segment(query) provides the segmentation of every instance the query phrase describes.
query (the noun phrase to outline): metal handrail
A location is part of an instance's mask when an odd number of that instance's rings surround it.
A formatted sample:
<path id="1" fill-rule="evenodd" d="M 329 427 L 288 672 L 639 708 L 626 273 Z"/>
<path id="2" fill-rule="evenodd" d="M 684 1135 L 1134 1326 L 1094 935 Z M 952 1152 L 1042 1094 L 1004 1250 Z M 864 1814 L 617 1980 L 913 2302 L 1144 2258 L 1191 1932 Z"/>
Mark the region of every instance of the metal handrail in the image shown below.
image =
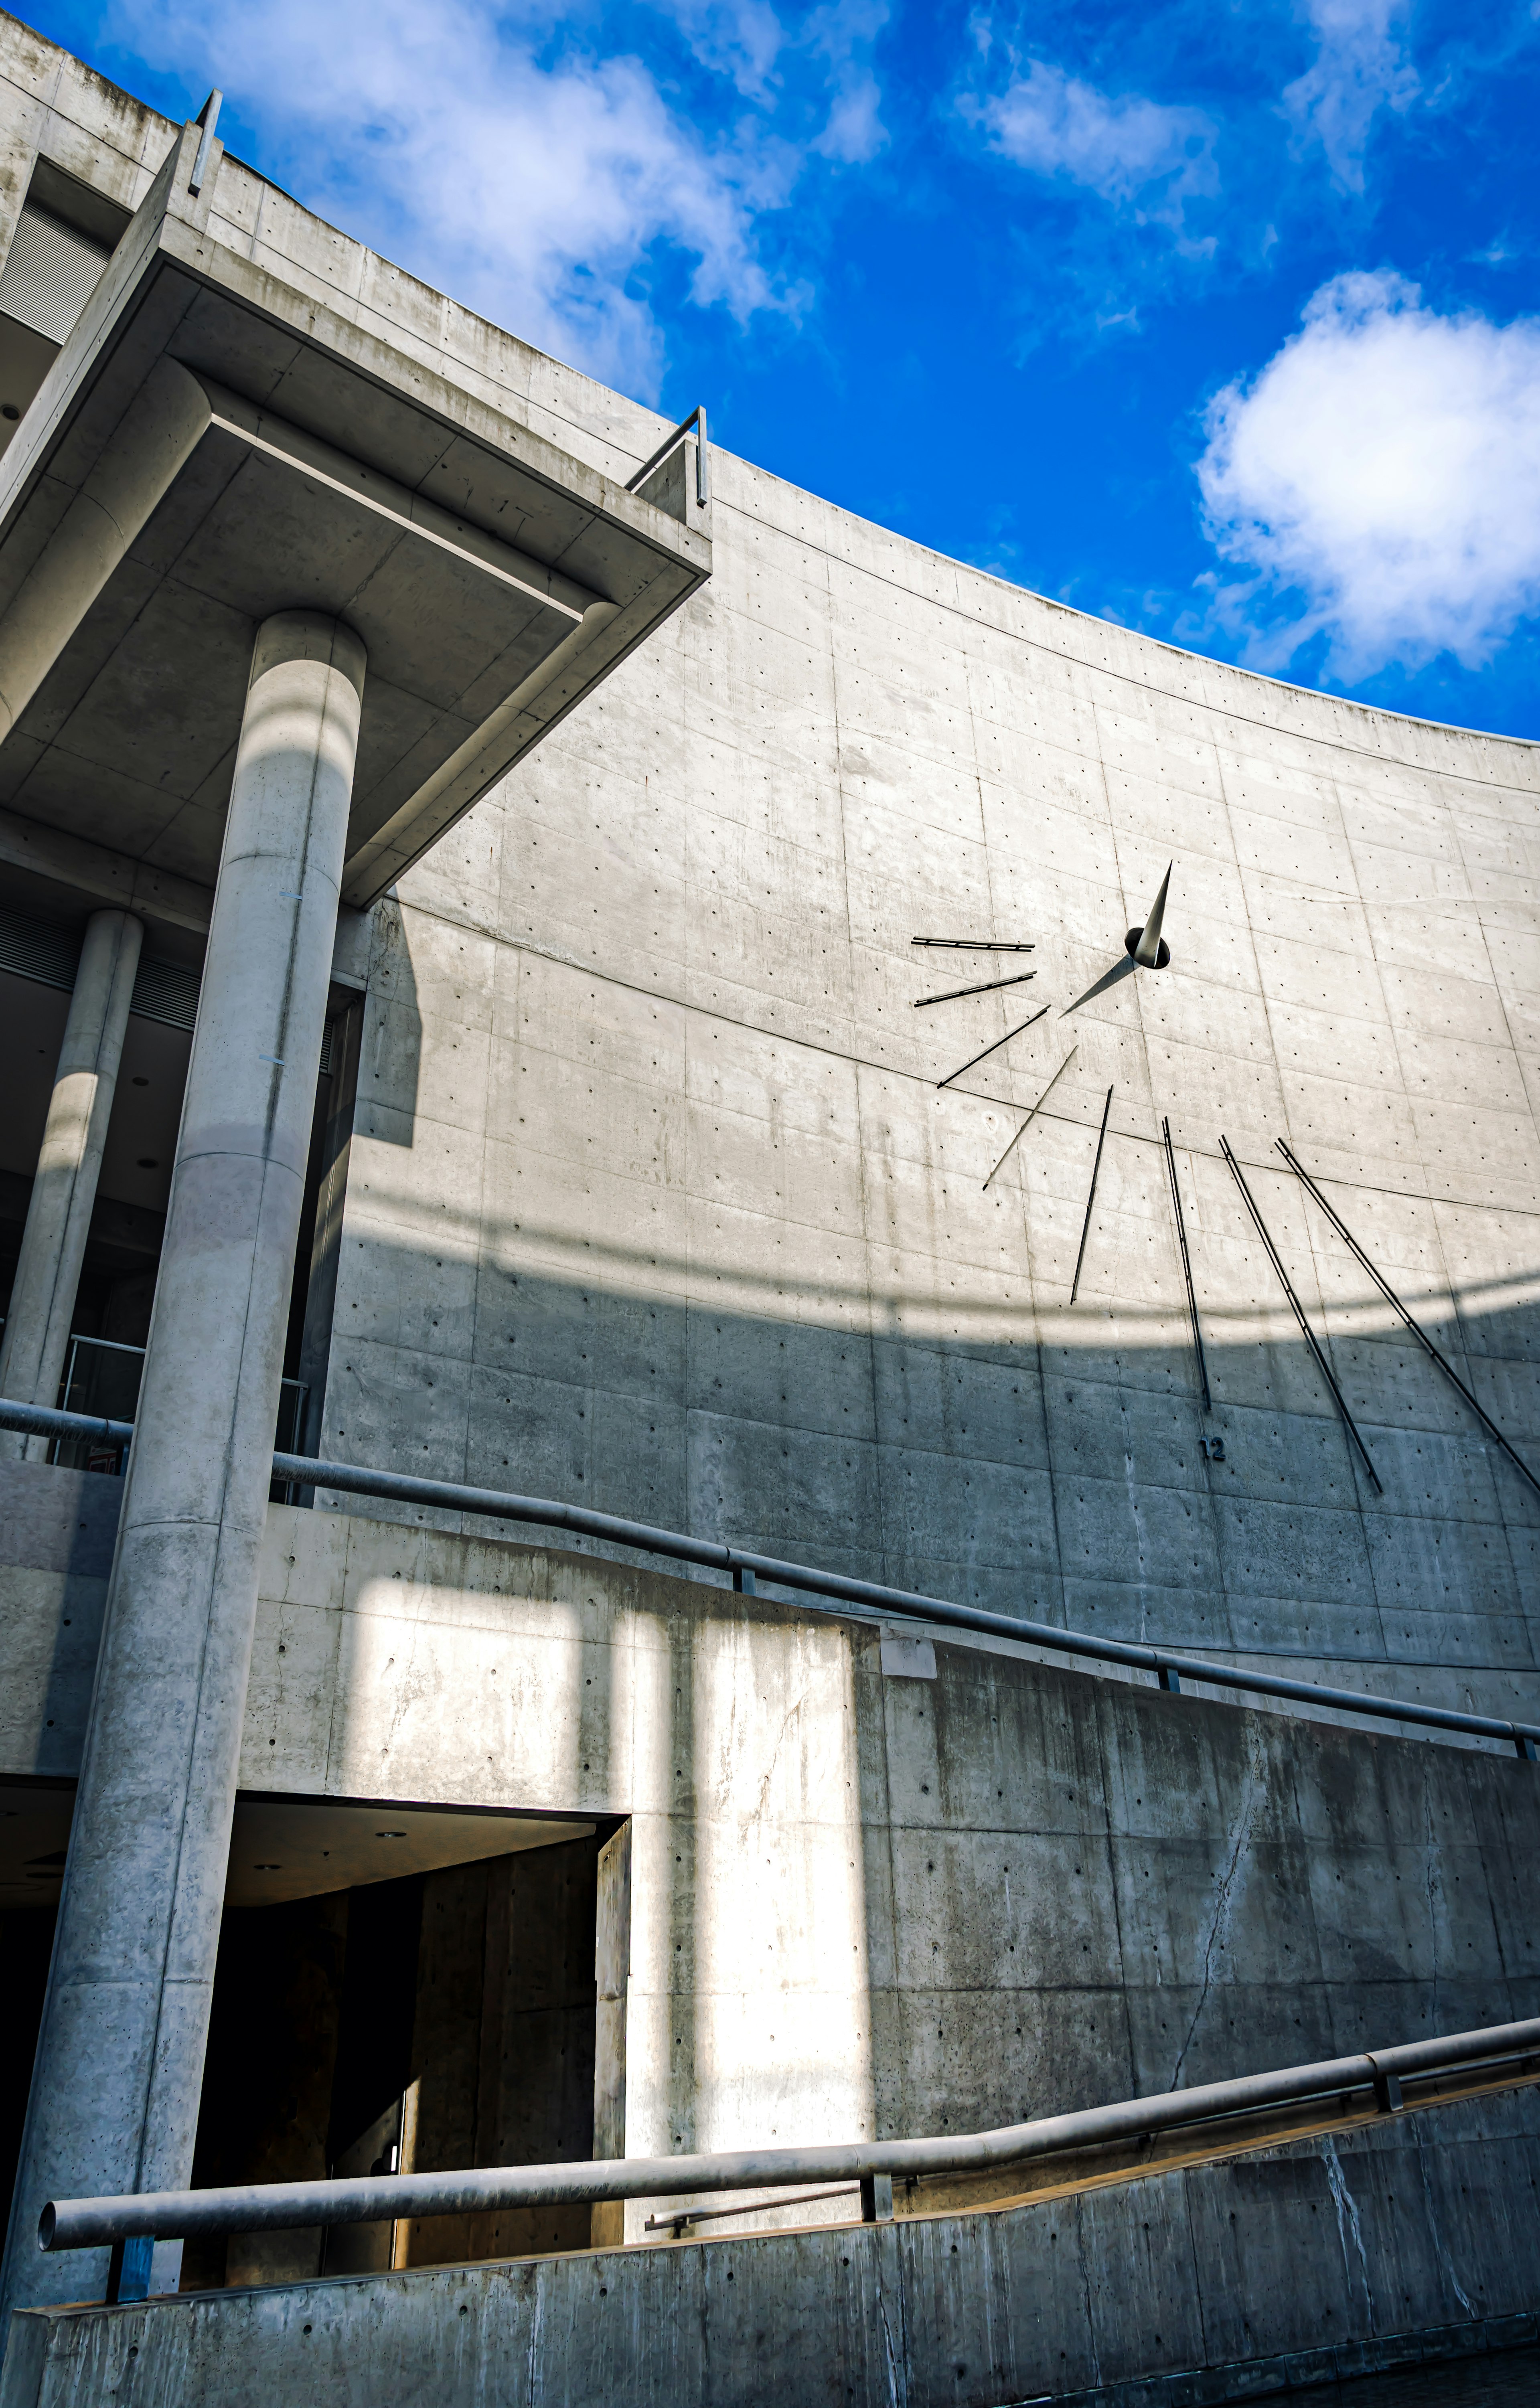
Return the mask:
<path id="1" fill-rule="evenodd" d="M 122 2241 L 292 2229 L 560 2204 L 795 2186 L 811 2182 L 896 2181 L 994 2170 L 1061 2153 L 1130 2141 L 1255 2110 L 1331 2096 L 1347 2111 L 1353 2095 L 1367 2092 L 1385 2114 L 1439 2102 L 1403 2100 L 1402 2081 L 1478 2062 L 1533 2058 L 1540 2047 L 1540 2017 L 1038 2119 L 971 2135 L 405 2174 L 256 2185 L 49 2201 L 38 2219 L 39 2247 L 50 2252 L 98 2247 Z M 1516 2067 L 1513 2081 L 1534 2079 L 1537 2062 Z M 1225 2135 L 1225 2153 L 1234 2152 L 1234 2135 Z"/>
<path id="2" fill-rule="evenodd" d="M 765 1582 L 812 1598 L 812 1611 L 834 1612 L 828 1599 L 887 1615 L 934 1624 L 1154 1673 L 1168 1692 L 1187 1681 L 1397 1722 L 1507 1742 L 1527 1761 L 1540 1760 L 1540 1726 L 1336 1688 L 999 1613 L 761 1555 L 575 1505 L 417 1476 L 363 1469 L 310 1456 L 274 1453 L 273 1477 L 309 1487 L 568 1531 L 634 1550 L 727 1572 L 739 1584 Z M 132 1438 L 132 1426 L 0 1399 L 0 1426 L 44 1435 L 103 1437 L 121 1444 Z"/>
<path id="3" fill-rule="evenodd" d="M 639 470 L 627 480 L 625 490 L 634 493 L 667 460 L 693 428 L 697 431 L 697 497 L 698 506 L 705 509 L 710 500 L 709 471 L 709 448 L 705 405 L 698 406 L 674 428 Z"/>
<path id="4" fill-rule="evenodd" d="M 194 122 L 202 130 L 188 186 L 189 194 L 194 198 L 199 196 L 208 170 L 223 100 L 223 93 L 217 89 L 212 90 Z"/>
<path id="5" fill-rule="evenodd" d="M 146 1345 L 112 1340 L 92 1334 L 75 1332 L 70 1337 L 65 1372 L 59 1392 L 65 1402 L 62 1410 L 72 1411 L 67 1402 L 75 1387 L 81 1349 L 95 1349 L 135 1356 L 142 1365 L 147 1354 Z M 283 1425 L 283 1406 L 290 1405 L 289 1435 L 297 1436 L 309 1387 L 308 1383 L 285 1376 L 281 1382 L 280 1430 Z M 97 1416 L 83 1417 L 93 1425 L 91 1435 L 97 1438 L 106 1422 Z M 115 1425 L 131 1434 L 132 1424 Z M 291 1493 L 282 1501 L 295 1502 Z M 127 1440 L 113 1440 L 122 1446 Z"/>

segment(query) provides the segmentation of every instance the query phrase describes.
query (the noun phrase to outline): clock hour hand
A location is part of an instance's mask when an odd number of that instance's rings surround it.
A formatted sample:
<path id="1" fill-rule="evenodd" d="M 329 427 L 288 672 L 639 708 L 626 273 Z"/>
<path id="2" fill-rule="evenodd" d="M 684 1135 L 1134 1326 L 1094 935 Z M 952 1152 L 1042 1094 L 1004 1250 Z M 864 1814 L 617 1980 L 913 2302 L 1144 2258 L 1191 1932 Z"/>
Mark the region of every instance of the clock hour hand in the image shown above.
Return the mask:
<path id="1" fill-rule="evenodd" d="M 1159 969 L 1166 968 L 1172 958 L 1170 946 L 1162 939 L 1161 928 L 1173 864 L 1169 864 L 1148 920 L 1143 926 L 1129 929 L 1125 941 L 1125 956 L 1106 971 L 1072 1003 L 1064 1008 L 1063 1017 L 1102 994 L 1138 968 Z"/>
<path id="2" fill-rule="evenodd" d="M 1083 994 L 1068 1006 L 1064 1007 L 1060 1016 L 1066 1016 L 1107 991 L 1134 971 L 1136 965 L 1131 955 L 1126 954 L 1101 976 Z"/>

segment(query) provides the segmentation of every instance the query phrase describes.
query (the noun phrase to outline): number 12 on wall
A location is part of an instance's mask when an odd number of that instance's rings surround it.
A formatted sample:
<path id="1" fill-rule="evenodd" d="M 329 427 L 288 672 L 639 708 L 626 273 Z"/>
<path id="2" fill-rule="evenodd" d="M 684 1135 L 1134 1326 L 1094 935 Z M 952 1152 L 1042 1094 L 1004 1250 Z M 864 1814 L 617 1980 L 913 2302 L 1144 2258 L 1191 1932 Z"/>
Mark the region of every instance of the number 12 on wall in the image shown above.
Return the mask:
<path id="1" fill-rule="evenodd" d="M 1209 1461 L 1221 1462 L 1226 1460 L 1225 1440 L 1220 1436 L 1209 1437 L 1200 1436 L 1200 1446 L 1202 1454 Z"/>

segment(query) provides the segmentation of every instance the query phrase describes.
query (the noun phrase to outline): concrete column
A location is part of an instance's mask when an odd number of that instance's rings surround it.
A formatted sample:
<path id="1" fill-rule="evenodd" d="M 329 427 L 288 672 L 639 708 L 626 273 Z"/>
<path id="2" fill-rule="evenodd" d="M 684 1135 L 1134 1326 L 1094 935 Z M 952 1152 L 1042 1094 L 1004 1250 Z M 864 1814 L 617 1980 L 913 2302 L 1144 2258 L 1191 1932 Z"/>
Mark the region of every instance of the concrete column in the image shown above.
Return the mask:
<path id="1" fill-rule="evenodd" d="M 57 1399 L 143 936 L 143 923 L 129 913 L 106 909 L 94 914 L 87 924 L 0 1351 L 0 1397 L 52 1407 Z M 0 1455 L 46 1458 L 48 1441 L 0 1433 Z"/>
<path id="2" fill-rule="evenodd" d="M 36 2248 L 36 2217 L 48 2197 L 178 2187 L 189 2182 L 226 1869 L 291 1283 L 324 1024 L 365 669 L 364 647 L 347 628 L 316 613 L 293 611 L 265 622 L 256 641 L 213 912 L 161 1264 L 6 2258 L 4 2306 L 102 2294 L 108 2254 L 47 2259 Z M 172 2287 L 180 2245 L 161 2246 L 151 2287 Z"/>
<path id="3" fill-rule="evenodd" d="M 208 395 L 188 370 L 167 357 L 156 364 L 121 419 L 10 603 L 0 615 L 0 741 L 9 732 L 210 423 Z"/>

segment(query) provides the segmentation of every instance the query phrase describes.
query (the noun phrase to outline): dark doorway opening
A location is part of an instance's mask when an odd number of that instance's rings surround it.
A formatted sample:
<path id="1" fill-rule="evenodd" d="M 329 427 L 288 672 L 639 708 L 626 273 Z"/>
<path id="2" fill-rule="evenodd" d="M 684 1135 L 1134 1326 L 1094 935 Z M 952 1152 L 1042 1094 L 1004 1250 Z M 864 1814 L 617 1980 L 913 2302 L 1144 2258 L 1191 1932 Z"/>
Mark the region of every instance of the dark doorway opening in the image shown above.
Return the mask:
<path id="1" fill-rule="evenodd" d="M 624 2152 L 624 2033 L 609 1993 L 628 1953 L 628 1885 L 622 1933 L 612 1866 L 630 1829 L 626 1823 L 244 1795 L 237 1803 L 193 2176 L 194 2187 L 367 2172 L 565 2161 Z M 582 2207 L 243 2235 L 187 2244 L 182 2290 L 589 2247 L 595 2211 Z M 73 1800 L 72 1783 L 0 1783 L 0 2012 L 8 2073 L 0 2087 L 0 2194 L 8 2212 L 42 2007 Z"/>
<path id="2" fill-rule="evenodd" d="M 351 1816 L 365 1832 L 351 1847 L 420 1845 L 413 1821 L 433 1826 L 428 1848 L 440 1856 L 454 1843 L 443 1827 L 456 1821 L 473 1858 L 272 1903 L 237 1903 L 285 1870 L 265 1856 L 247 1873 L 234 1863 L 223 1928 L 194 2172 L 194 2186 L 589 2158 L 594 2147 L 599 1854 L 614 1827 L 372 1807 L 297 1807 L 260 1799 L 252 1844 L 282 1848 L 285 1818 Z M 583 2206 L 226 2237 L 187 2244 L 183 2290 L 588 2247 L 593 2211 Z"/>

